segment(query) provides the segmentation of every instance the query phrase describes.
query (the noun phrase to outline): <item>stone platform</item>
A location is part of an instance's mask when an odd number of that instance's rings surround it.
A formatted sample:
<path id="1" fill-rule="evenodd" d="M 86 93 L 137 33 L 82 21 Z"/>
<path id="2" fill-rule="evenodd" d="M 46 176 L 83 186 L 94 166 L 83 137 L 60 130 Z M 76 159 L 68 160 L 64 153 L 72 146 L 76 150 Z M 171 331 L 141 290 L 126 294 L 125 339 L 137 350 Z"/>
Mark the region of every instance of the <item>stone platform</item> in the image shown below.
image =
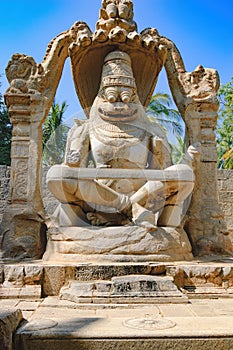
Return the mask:
<path id="1" fill-rule="evenodd" d="M 21 310 L 23 318 L 14 336 L 13 350 L 61 350 L 76 349 L 80 350 L 131 349 L 137 350 L 171 349 L 175 348 L 179 350 L 188 349 L 194 350 L 201 349 L 233 350 L 233 331 L 232 327 L 233 319 L 233 260 L 229 258 L 214 261 L 213 257 L 202 261 L 163 263 L 149 263 L 81 264 L 55 264 L 39 261 L 17 264 L 6 264 L 1 266 L 0 309 L 9 310 Z M 104 295 L 111 281 L 113 295 Z M 93 288 L 94 284 L 99 283 L 99 290 Z M 91 290 L 91 299 L 86 297 Z M 123 286 L 127 286 L 128 290 L 121 290 Z M 145 292 L 143 301 L 142 284 Z M 76 295 L 81 291 L 81 299 Z M 72 290 L 75 297 L 72 302 Z M 66 292 L 72 287 L 67 296 Z M 140 284 L 141 291 L 137 291 Z"/>
<path id="2" fill-rule="evenodd" d="M 197 259 L 192 261 L 168 262 L 108 263 L 63 263 L 49 262 L 40 260 L 34 261 L 17 263 L 3 262 L 0 265 L 0 299 L 29 298 L 37 299 L 42 297 L 53 296 L 58 296 L 62 287 L 67 286 L 70 281 L 93 283 L 97 281 L 103 281 L 105 284 L 115 278 L 124 278 L 128 276 L 145 276 L 148 280 L 154 277 L 168 279 L 172 278 L 174 284 L 182 293 L 190 298 L 199 297 L 222 296 L 229 297 L 233 296 L 233 258 L 225 257 L 220 258 L 214 257 L 211 257 L 200 260 Z"/>
<path id="3" fill-rule="evenodd" d="M 75 303 L 64 300 L 60 300 L 56 297 L 48 297 L 36 301 L 12 300 L 0 301 L 0 307 L 9 305 L 21 309 L 25 320 L 18 329 L 15 335 L 15 350 L 69 350 L 73 349 L 82 350 L 103 350 L 107 349 L 136 350 L 174 349 L 181 350 L 187 349 L 192 350 L 208 350 L 212 349 L 223 350 L 233 350 L 233 298 L 203 299 L 192 299 L 186 304 L 156 304 L 146 306 L 138 305 L 113 305 L 109 306 L 88 304 L 79 306 Z"/>

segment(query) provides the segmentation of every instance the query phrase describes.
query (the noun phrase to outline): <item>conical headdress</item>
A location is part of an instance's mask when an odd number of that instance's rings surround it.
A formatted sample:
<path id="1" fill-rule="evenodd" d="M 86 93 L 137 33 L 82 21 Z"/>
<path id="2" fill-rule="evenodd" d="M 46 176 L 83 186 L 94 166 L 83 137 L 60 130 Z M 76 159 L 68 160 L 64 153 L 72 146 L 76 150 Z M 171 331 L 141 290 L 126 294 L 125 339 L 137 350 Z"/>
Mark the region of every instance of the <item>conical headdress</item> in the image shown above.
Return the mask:
<path id="1" fill-rule="evenodd" d="M 101 80 L 101 90 L 103 87 L 116 86 L 124 86 L 134 88 L 136 88 L 136 85 L 131 66 L 131 60 L 128 54 L 124 52 L 120 51 L 113 51 L 105 57 L 104 62 Z"/>

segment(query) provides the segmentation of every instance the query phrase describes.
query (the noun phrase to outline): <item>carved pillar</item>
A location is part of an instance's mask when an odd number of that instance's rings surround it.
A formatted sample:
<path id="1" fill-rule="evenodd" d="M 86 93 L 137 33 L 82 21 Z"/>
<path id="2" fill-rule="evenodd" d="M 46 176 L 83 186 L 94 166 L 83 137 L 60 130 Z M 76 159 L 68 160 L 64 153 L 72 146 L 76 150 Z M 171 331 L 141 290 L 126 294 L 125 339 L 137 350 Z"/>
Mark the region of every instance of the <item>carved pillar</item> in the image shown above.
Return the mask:
<path id="1" fill-rule="evenodd" d="M 184 117 L 187 128 L 187 134 L 189 145 L 199 141 L 202 146 L 201 159 L 196 171 L 196 186 L 193 193 L 192 200 L 188 213 L 185 228 L 186 232 L 188 232 L 193 244 L 194 253 L 201 255 L 203 254 L 223 252 L 231 249 L 231 245 L 226 236 L 226 230 L 224 222 L 224 218 L 221 212 L 218 201 L 217 172 L 217 157 L 215 128 L 217 121 L 218 102 L 217 97 L 205 102 L 200 102 L 192 101 L 185 110 Z"/>
<path id="2" fill-rule="evenodd" d="M 41 257 L 43 253 L 45 244 L 45 226 L 43 222 L 44 216 L 44 212 L 40 189 L 41 181 L 41 166 L 42 144 L 41 140 L 42 134 L 42 121 L 44 117 L 44 98 L 37 94 L 16 94 L 8 93 L 5 96 L 9 112 L 10 119 L 13 125 L 13 133 L 11 155 L 12 159 L 11 166 L 11 186 L 9 200 L 9 204 L 3 218 L 1 226 L 1 234 L 2 258 L 9 259 L 11 258 L 18 259 L 28 258 L 37 259 Z"/>
<path id="3" fill-rule="evenodd" d="M 6 103 L 8 107 L 10 119 L 13 125 L 11 176 L 11 187 L 10 191 L 9 202 L 0 227 L 0 238 L 1 256 L 5 259 L 23 260 L 28 258 L 33 259 L 37 259 L 42 257 L 45 247 L 46 239 L 44 219 L 44 212 L 41 194 L 41 172 L 42 150 L 42 124 L 49 111 L 59 83 L 65 61 L 68 55 L 68 48 L 73 37 L 77 31 L 76 27 L 72 27 L 71 29 L 54 38 L 48 46 L 43 62 L 38 65 L 32 57 L 22 54 L 14 54 L 6 67 L 6 75 L 10 85 L 5 95 Z"/>
<path id="4" fill-rule="evenodd" d="M 192 243 L 194 255 L 206 255 L 220 253 L 229 253 L 232 249 L 231 241 L 227 235 L 224 219 L 219 207 L 218 198 L 217 175 L 217 161 L 216 138 L 215 131 L 218 115 L 217 113 L 219 105 L 217 97 L 217 93 L 220 83 L 217 71 L 213 69 L 205 68 L 200 65 L 192 72 L 186 72 L 183 60 L 178 49 L 172 41 L 161 36 L 161 41 L 167 48 L 167 59 L 165 64 L 169 85 L 176 104 L 186 124 L 186 136 L 188 144 L 201 143 L 201 158 L 196 167 L 196 184 L 192 196 L 191 204 L 188 211 L 184 227 Z"/>

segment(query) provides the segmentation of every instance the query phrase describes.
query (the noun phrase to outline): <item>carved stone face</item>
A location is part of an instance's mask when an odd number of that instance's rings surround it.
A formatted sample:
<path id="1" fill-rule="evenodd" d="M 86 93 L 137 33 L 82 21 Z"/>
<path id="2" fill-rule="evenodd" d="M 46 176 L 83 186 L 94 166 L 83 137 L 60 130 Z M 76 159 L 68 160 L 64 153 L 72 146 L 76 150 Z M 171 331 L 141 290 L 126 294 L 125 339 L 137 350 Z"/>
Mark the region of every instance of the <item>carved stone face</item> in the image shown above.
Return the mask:
<path id="1" fill-rule="evenodd" d="M 114 121 L 118 122 L 131 121 L 136 119 L 141 111 L 142 104 L 141 106 L 136 90 L 136 89 L 129 87 L 119 86 L 110 87 L 104 88 L 99 92 L 95 102 L 97 103 L 98 107 L 98 115 L 104 120 L 110 121 L 114 122 Z"/>
<path id="2" fill-rule="evenodd" d="M 93 115 L 93 110 L 101 119 L 112 122 L 123 122 L 135 120 L 141 115 L 145 113 L 138 96 L 132 70 L 130 57 L 124 52 L 118 51 L 114 51 L 107 55 L 105 59 L 103 69 L 100 89 L 93 105 L 91 112 L 91 118 Z"/>

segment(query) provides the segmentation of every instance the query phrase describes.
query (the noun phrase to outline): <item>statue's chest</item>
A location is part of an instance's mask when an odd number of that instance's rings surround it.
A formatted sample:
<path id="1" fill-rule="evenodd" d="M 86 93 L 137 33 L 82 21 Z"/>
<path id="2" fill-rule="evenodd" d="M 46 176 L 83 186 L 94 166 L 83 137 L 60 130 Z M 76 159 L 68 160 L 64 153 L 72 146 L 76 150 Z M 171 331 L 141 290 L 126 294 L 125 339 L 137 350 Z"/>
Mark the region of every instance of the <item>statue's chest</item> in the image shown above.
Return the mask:
<path id="1" fill-rule="evenodd" d="M 112 167 L 124 167 L 128 168 L 130 167 L 134 168 L 136 167 L 145 168 L 147 161 L 148 156 L 148 152 L 149 138 L 147 133 L 143 130 L 130 126 L 129 126 L 124 129 L 118 130 L 118 132 L 109 130 L 110 128 L 102 129 L 104 128 L 99 129 L 97 128 L 93 129 L 90 133 L 90 138 L 92 153 L 96 166 L 109 165 Z"/>

